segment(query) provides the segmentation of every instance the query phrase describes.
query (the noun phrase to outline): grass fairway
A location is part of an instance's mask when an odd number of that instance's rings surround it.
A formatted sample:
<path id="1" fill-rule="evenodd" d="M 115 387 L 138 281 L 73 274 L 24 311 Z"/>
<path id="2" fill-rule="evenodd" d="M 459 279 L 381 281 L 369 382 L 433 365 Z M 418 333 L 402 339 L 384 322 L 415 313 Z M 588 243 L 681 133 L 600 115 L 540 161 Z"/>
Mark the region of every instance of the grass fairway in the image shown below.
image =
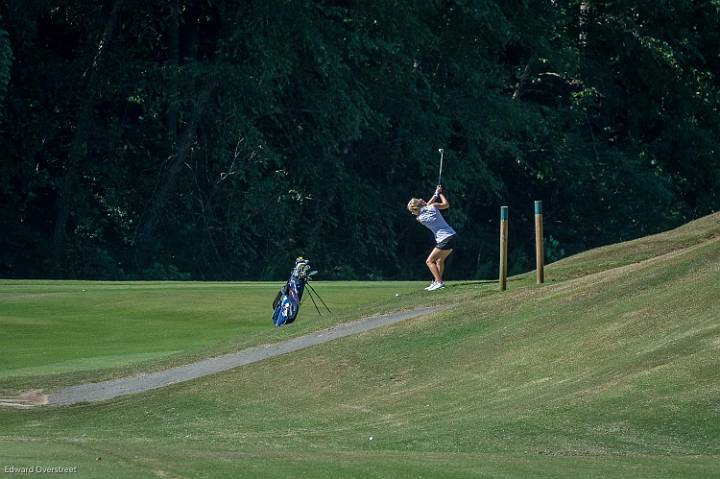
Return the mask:
<path id="1" fill-rule="evenodd" d="M 313 285 L 333 311 L 334 315 L 319 316 L 310 299 L 306 297 L 298 319 L 292 327 L 274 329 L 271 320 L 271 303 L 282 282 L 206 283 L 184 282 L 130 282 L 126 283 L 63 281 L 5 281 L 0 284 L 0 327 L 2 331 L 3 361 L 0 370 L 0 391 L 47 387 L 115 377 L 137 371 L 156 369 L 258 344 L 277 341 L 376 310 L 397 308 L 399 301 L 395 294 L 404 294 L 422 287 L 420 282 L 318 282 Z M 369 304 L 377 304 L 374 309 L 362 308 Z"/>
<path id="2" fill-rule="evenodd" d="M 468 478 L 578 478 L 720 478 L 720 240 L 720 215 L 715 215 L 670 233 L 579 255 L 548 267 L 549 284 L 535 288 L 530 274 L 513 279 L 510 290 L 502 294 L 490 283 L 456 284 L 434 296 L 410 293 L 394 297 L 393 284 L 378 285 L 393 294 L 374 309 L 431 301 L 455 306 L 450 310 L 157 391 L 98 404 L 23 410 L 0 409 L 0 449 L 5 465 L 76 465 L 78 477 L 159 477 Z M 278 339 L 292 329 L 272 331 Z M 297 328 L 314 326 L 310 318 Z"/>

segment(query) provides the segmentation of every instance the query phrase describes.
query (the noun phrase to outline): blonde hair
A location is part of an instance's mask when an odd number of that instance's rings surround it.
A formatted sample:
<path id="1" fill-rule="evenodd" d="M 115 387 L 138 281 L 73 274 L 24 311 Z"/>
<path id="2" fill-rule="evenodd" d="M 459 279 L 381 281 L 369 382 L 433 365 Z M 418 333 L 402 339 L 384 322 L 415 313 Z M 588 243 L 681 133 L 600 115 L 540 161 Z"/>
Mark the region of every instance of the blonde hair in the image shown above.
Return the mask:
<path id="1" fill-rule="evenodd" d="M 411 198 L 407 205 L 408 212 L 409 211 L 414 214 L 418 213 L 421 206 L 422 200 L 417 198 Z"/>

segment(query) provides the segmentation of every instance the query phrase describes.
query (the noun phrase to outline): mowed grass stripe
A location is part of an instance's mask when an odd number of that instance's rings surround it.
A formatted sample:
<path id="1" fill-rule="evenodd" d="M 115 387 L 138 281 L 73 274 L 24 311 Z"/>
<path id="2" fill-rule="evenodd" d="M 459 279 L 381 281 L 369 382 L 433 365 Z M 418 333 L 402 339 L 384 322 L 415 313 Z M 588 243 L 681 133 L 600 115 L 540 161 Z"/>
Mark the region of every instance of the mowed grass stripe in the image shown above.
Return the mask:
<path id="1" fill-rule="evenodd" d="M 713 465 L 694 457 L 647 456 L 640 457 L 618 456 L 563 456 L 475 453 L 441 453 L 406 451 L 373 451 L 371 461 L 367 451 L 309 450 L 293 456 L 278 450 L 245 452 L 219 440 L 208 446 L 187 437 L 181 444 L 189 448 L 183 453 L 177 444 L 154 445 L 153 452 L 148 452 L 145 441 L 65 441 L 51 442 L 34 440 L 25 443 L 25 448 L 48 450 L 47 457 L 51 464 L 63 464 L 70 458 L 79 471 L 73 477 L 102 477 L 111 479 L 173 477 L 223 477 L 283 479 L 293 477 L 327 478 L 331 477 L 372 478 L 412 478 L 425 477 L 454 479 L 531 477 L 543 479 L 589 477 L 650 477 L 660 479 L 674 479 L 686 477 L 703 478 L 717 477 Z M 0 438 L 0 447 L 8 447 L 9 457 L 25 457 L 28 462 L 34 456 L 23 452 L 17 443 L 9 442 Z M 649 476 L 648 471 L 657 471 Z"/>

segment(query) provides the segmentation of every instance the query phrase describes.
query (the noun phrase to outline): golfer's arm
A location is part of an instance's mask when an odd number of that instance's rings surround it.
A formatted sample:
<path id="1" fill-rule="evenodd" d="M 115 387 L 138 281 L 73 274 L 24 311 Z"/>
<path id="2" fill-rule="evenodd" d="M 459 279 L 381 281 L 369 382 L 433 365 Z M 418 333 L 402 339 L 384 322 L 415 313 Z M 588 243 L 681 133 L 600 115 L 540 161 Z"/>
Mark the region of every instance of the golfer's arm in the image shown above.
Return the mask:
<path id="1" fill-rule="evenodd" d="M 440 196 L 436 191 L 433 195 L 426 203 L 428 206 L 440 204 Z"/>
<path id="2" fill-rule="evenodd" d="M 449 203 L 447 199 L 443 193 L 440 193 L 439 196 L 440 201 L 435 201 L 433 204 L 439 209 L 444 210 L 449 208 Z"/>

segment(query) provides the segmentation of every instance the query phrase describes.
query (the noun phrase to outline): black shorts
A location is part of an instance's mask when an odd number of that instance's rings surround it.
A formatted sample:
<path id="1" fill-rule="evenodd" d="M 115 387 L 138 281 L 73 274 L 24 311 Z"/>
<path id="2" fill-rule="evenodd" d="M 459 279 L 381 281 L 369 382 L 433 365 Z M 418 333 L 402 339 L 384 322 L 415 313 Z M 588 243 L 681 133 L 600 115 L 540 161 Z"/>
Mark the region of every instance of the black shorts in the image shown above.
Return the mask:
<path id="1" fill-rule="evenodd" d="M 456 235 L 451 235 L 453 236 L 448 237 L 441 241 L 436 244 L 436 248 L 442 250 L 451 250 L 455 248 L 456 239 Z"/>

